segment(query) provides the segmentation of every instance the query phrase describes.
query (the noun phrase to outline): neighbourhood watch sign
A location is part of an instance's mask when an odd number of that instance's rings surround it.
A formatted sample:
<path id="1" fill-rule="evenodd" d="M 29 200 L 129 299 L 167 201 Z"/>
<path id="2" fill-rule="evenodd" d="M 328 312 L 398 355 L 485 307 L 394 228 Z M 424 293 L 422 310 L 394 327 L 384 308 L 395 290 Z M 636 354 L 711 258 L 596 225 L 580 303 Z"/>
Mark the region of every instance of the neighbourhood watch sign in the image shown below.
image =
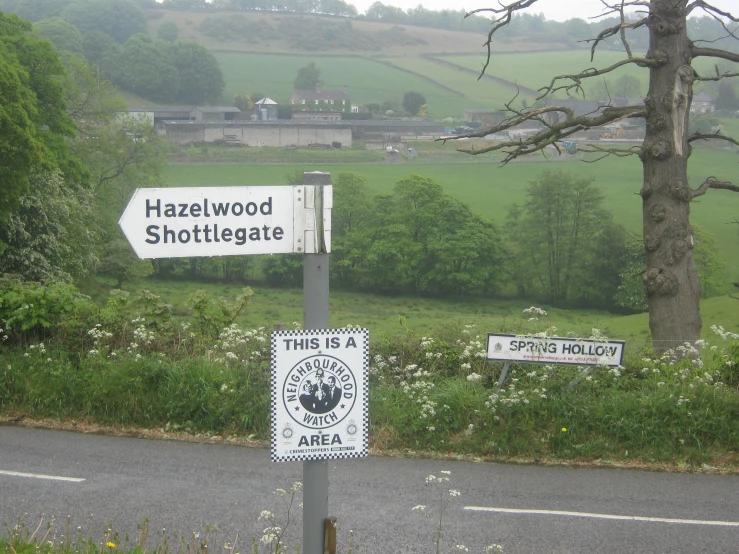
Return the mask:
<path id="1" fill-rule="evenodd" d="M 272 334 L 272 367 L 271 456 L 273 461 L 316 460 L 367 456 L 368 364 L 369 335 L 367 329 L 347 328 L 329 330 L 277 331 Z"/>

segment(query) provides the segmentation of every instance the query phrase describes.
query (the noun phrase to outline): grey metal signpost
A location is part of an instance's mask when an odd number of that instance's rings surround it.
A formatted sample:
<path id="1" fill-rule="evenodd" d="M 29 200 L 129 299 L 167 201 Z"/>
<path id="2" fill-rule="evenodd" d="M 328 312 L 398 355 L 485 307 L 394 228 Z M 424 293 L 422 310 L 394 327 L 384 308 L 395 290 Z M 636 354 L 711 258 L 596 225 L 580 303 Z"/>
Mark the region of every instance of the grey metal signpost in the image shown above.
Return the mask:
<path id="1" fill-rule="evenodd" d="M 305 196 L 306 201 L 311 194 L 314 199 L 316 217 L 315 242 L 314 254 L 304 254 L 303 274 L 304 326 L 305 330 L 329 328 L 329 258 L 324 241 L 323 224 L 323 187 L 330 184 L 330 173 L 304 173 Z M 324 460 L 303 460 L 303 553 L 308 554 L 323 554 L 324 546 L 324 522 L 328 515 L 328 461 Z M 309 186 L 315 190 L 309 191 Z"/>
<path id="2" fill-rule="evenodd" d="M 283 384 L 283 407 L 290 403 L 292 423 L 286 417 L 281 430 L 281 439 L 277 439 L 278 410 L 273 400 L 273 448 L 275 461 L 303 460 L 303 554 L 324 554 L 324 525 L 328 517 L 328 459 L 367 456 L 367 378 L 369 334 L 367 330 L 329 330 L 329 264 L 332 193 L 329 173 L 306 172 L 303 185 L 279 187 L 228 187 L 137 189 L 119 222 L 123 232 L 140 258 L 151 258 L 292 253 L 302 253 L 304 260 L 304 330 L 320 331 L 321 343 L 317 337 L 311 337 L 309 349 L 322 343 L 327 351 L 319 358 L 292 359 L 284 368 L 275 362 L 279 348 L 274 348 L 278 337 L 281 345 L 294 355 L 296 350 L 304 348 L 301 337 L 293 340 L 283 331 L 273 333 L 273 386 L 277 378 L 276 366 L 289 371 L 295 370 Z M 319 410 L 315 405 L 302 405 L 296 385 L 310 371 L 330 374 L 324 387 L 315 397 L 324 401 Z M 293 425 L 302 429 L 300 436 L 293 437 Z M 290 449 L 290 455 L 279 454 L 286 448 Z M 318 365 L 308 366 L 307 359 Z M 336 400 L 331 406 L 326 399 Z"/>

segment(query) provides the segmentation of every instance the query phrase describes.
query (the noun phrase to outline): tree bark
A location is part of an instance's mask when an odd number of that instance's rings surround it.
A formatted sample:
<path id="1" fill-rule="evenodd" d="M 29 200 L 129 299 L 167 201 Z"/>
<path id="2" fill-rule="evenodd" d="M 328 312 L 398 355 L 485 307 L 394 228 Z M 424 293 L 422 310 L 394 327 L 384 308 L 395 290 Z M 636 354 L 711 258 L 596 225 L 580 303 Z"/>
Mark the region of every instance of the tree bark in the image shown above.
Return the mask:
<path id="1" fill-rule="evenodd" d="M 645 101 L 648 114 L 646 134 L 642 152 L 644 183 L 640 193 L 643 200 L 643 235 L 647 258 L 647 270 L 643 278 L 648 299 L 650 328 L 655 352 L 659 354 L 684 343 L 698 341 L 702 324 L 699 309 L 701 290 L 693 256 L 693 233 L 689 220 L 691 193 L 687 177 L 687 162 L 690 155 L 688 128 L 693 79 L 691 43 L 687 35 L 686 24 L 687 0 L 651 0 L 649 21 L 650 37 L 649 57 L 664 60 L 660 65 L 651 68 L 648 97 Z"/>

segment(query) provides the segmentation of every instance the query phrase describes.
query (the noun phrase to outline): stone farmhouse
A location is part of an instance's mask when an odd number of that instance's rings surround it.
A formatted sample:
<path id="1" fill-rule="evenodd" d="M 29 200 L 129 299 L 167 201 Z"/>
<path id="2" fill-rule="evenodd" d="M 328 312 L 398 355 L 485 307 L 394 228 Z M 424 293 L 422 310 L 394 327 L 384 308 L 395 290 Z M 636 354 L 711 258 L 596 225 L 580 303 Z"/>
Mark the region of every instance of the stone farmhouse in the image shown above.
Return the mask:
<path id="1" fill-rule="evenodd" d="M 293 111 L 330 111 L 349 112 L 351 109 L 350 97 L 346 86 L 341 90 L 331 90 L 323 91 L 321 85 L 317 84 L 315 90 L 295 90 L 290 98 L 290 103 L 293 107 Z"/>
<path id="2" fill-rule="evenodd" d="M 692 103 L 690 109 L 691 112 L 700 114 L 713 112 L 715 109 L 715 103 L 711 96 L 706 93 L 702 92 L 693 96 Z"/>

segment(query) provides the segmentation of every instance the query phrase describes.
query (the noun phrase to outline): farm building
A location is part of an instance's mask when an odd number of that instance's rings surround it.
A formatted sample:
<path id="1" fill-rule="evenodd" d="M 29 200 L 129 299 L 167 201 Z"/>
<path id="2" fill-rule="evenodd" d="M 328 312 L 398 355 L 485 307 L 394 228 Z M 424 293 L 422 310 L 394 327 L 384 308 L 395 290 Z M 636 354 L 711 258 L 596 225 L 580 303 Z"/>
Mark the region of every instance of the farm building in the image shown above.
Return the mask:
<path id="1" fill-rule="evenodd" d="M 213 122 L 201 123 L 182 121 L 164 121 L 161 128 L 168 140 L 182 145 L 201 144 L 222 144 L 259 147 L 311 146 L 316 144 L 329 145 L 337 142 L 346 147 L 352 147 L 352 131 L 350 127 L 340 122 L 300 121 L 255 121 Z"/>
<path id="2" fill-rule="evenodd" d="M 233 120 L 237 118 L 240 111 L 237 107 L 210 107 L 188 106 L 144 106 L 142 107 L 134 106 L 128 108 L 128 113 L 134 115 L 148 119 L 154 127 L 164 121 L 194 121 L 201 122 L 224 121 Z"/>

